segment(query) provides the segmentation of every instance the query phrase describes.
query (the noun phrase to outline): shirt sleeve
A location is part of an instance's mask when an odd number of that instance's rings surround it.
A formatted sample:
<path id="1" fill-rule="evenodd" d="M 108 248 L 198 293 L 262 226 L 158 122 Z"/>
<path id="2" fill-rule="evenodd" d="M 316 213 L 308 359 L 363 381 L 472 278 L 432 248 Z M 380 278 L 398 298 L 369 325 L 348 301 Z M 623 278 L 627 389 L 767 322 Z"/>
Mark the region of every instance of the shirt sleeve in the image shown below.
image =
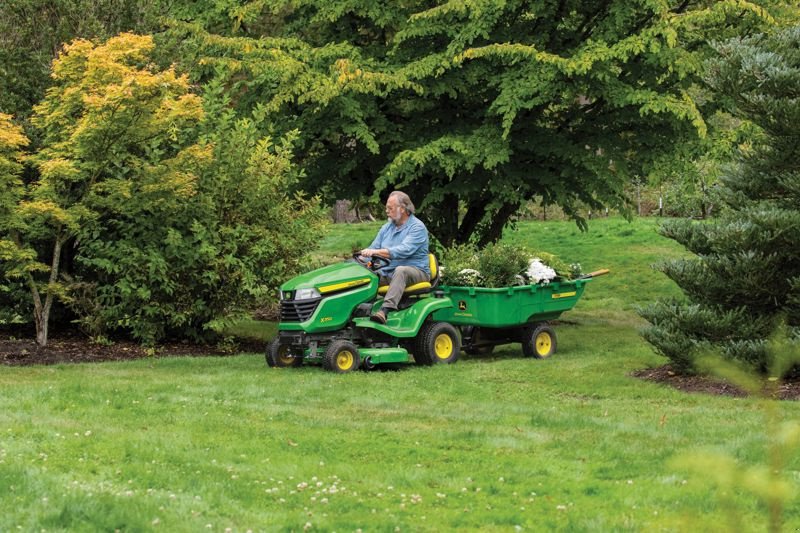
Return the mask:
<path id="1" fill-rule="evenodd" d="M 415 253 L 426 243 L 428 238 L 426 228 L 421 224 L 415 224 L 409 228 L 408 232 L 404 237 L 401 243 L 397 245 L 388 247 L 390 255 L 390 259 L 404 259 L 410 257 Z"/>

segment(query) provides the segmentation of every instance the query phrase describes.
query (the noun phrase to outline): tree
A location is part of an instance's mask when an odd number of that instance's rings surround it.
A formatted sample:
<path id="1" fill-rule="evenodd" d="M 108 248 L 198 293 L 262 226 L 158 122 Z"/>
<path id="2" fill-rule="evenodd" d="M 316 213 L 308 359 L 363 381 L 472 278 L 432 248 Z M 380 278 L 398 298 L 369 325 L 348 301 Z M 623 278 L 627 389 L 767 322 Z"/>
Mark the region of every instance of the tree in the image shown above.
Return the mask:
<path id="1" fill-rule="evenodd" d="M 158 17 L 167 13 L 168 3 L 152 0 L 13 0 L 0 3 L 0 108 L 0 112 L 11 113 L 19 118 L 28 118 L 34 105 L 42 99 L 48 86 L 51 62 L 56 58 L 63 44 L 76 38 L 93 39 L 106 39 L 122 31 L 136 31 L 143 33 L 159 28 Z"/>
<path id="2" fill-rule="evenodd" d="M 774 34 L 733 39 L 714 46 L 720 56 L 708 63 L 708 82 L 736 117 L 754 124 L 759 130 L 752 142 L 739 147 L 737 163 L 723 178 L 723 193 L 729 210 L 717 222 L 701 224 L 676 220 L 663 226 L 661 233 L 686 247 L 697 257 L 663 262 L 658 268 L 679 285 L 686 295 L 686 301 L 659 301 L 640 313 L 652 324 L 644 333 L 645 338 L 682 370 L 692 371 L 695 356 L 712 347 L 718 347 L 726 357 L 743 361 L 762 371 L 770 366 L 765 340 L 784 319 L 791 337 L 800 339 L 800 129 L 800 26 Z"/>
<path id="3" fill-rule="evenodd" d="M 330 200 L 367 194 L 386 195 L 393 188 L 404 188 L 417 200 L 423 220 L 444 245 L 475 238 L 481 244 L 498 238 L 504 226 L 527 200 L 540 196 L 545 204 L 557 204 L 584 225 L 577 206 L 626 208 L 623 188 L 630 176 L 645 175 L 671 155 L 674 147 L 705 136 L 706 124 L 692 92 L 709 36 L 719 38 L 775 23 L 768 9 L 783 8 L 784 2 L 661 2 L 515 1 L 449 2 L 433 7 L 422 1 L 379 5 L 365 0 L 345 3 L 309 1 L 270 3 L 261 1 L 231 4 L 229 15 L 237 20 L 223 36 L 189 25 L 177 25 L 175 36 L 197 79 L 225 78 L 239 111 L 259 110 L 278 118 L 274 130 L 297 129 L 301 132 L 298 148 L 307 177 L 303 186 L 324 193 Z"/>
<path id="4" fill-rule="evenodd" d="M 18 322 L 22 320 L 18 302 L 21 289 L 18 280 L 42 269 L 34 260 L 36 253 L 21 246 L 20 233 L 24 225 L 17 212 L 17 205 L 24 192 L 24 185 L 20 176 L 22 169 L 23 150 L 29 143 L 20 126 L 14 123 L 11 116 L 0 113 L 0 304 L 0 324 L 11 322 Z"/>
<path id="5" fill-rule="evenodd" d="M 49 255 L 31 260 L 24 273 L 32 295 L 38 345 L 47 344 L 50 311 L 55 298 L 67 296 L 59 274 L 63 247 L 100 219 L 104 210 L 113 204 L 125 204 L 133 199 L 152 202 L 155 207 L 170 202 L 175 205 L 192 195 L 197 169 L 210 159 L 210 149 L 197 144 L 189 132 L 203 116 L 200 98 L 188 92 L 188 80 L 171 70 L 153 71 L 146 66 L 153 46 L 152 38 L 123 33 L 100 46 L 81 39 L 73 42 L 53 64 L 54 85 L 36 108 L 33 123 L 41 135 L 43 148 L 29 158 L 40 174 L 16 205 L 15 215 L 25 226 L 16 244 L 20 253 L 42 249 L 35 244 L 50 242 Z M 35 276 L 36 269 L 49 271 L 48 279 L 40 282 Z"/>
<path id="6" fill-rule="evenodd" d="M 720 109 L 706 118 L 709 132 L 705 138 L 676 147 L 674 153 L 667 159 L 656 164 L 649 178 L 651 183 L 658 186 L 664 197 L 664 213 L 670 216 L 704 218 L 717 215 L 724 205 L 719 195 L 720 180 L 725 166 L 733 157 L 736 147 L 744 143 L 749 143 L 754 132 L 751 123 L 732 117 L 726 112 Z M 710 100 L 715 97 L 709 90 L 704 98 Z M 711 108 L 720 106 L 716 104 L 705 106 L 711 114 Z"/>

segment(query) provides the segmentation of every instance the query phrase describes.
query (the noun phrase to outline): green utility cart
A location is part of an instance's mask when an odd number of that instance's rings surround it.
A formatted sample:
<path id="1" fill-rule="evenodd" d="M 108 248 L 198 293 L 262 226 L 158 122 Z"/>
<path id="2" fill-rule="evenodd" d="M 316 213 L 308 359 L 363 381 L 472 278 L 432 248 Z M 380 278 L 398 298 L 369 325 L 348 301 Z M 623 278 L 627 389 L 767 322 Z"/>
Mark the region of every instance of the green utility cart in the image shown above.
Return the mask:
<path id="1" fill-rule="evenodd" d="M 547 322 L 556 319 L 564 312 L 573 308 L 584 292 L 586 284 L 593 277 L 607 273 L 606 269 L 569 281 L 554 281 L 545 285 L 538 284 L 497 288 L 450 286 L 441 286 L 440 291 L 453 302 L 453 306 L 436 311 L 433 315 L 433 320 L 447 322 L 461 328 L 462 347 L 468 354 L 488 354 L 498 345 L 515 342 L 521 342 L 524 355 L 539 358 L 547 358 L 555 352 L 557 344 L 555 332 Z"/>

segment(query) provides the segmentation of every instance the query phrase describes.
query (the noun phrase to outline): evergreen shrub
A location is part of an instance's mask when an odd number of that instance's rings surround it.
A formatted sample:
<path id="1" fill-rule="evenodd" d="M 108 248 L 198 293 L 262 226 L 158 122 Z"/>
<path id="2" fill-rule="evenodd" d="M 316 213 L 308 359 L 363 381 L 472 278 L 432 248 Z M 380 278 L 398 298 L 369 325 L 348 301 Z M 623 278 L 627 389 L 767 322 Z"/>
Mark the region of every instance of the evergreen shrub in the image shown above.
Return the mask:
<path id="1" fill-rule="evenodd" d="M 659 232 L 684 246 L 695 255 L 691 258 L 665 261 L 655 266 L 679 285 L 685 294 L 684 301 L 660 301 L 639 310 L 640 314 L 651 323 L 642 334 L 658 351 L 669 358 L 677 369 L 686 372 L 699 371 L 694 362 L 697 357 L 713 350 L 732 360 L 742 362 L 763 373 L 773 366 L 766 341 L 785 320 L 789 343 L 800 340 L 800 125 L 800 101 L 797 97 L 797 88 L 800 84 L 800 26 L 769 35 L 759 35 L 731 40 L 715 45 L 719 57 L 706 64 L 708 81 L 738 119 L 751 122 L 757 133 L 752 143 L 740 146 L 737 159 L 723 178 L 720 196 L 725 199 L 727 209 L 718 219 L 708 222 L 674 220 L 663 225 Z"/>

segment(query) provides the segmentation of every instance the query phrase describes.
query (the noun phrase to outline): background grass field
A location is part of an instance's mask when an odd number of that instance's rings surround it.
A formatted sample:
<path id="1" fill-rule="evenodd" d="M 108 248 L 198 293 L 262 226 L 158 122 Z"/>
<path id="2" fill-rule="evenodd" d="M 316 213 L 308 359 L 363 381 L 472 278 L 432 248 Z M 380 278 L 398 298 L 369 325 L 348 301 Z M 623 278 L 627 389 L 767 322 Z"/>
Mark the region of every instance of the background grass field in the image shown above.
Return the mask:
<path id="1" fill-rule="evenodd" d="M 0 530 L 95 531 L 234 531 L 285 530 L 363 531 L 521 530 L 630 531 L 766 530 L 766 511 L 744 484 L 718 487 L 709 482 L 720 472 L 684 470 L 673 459 L 695 453 L 724 454 L 743 466 L 765 465 L 768 441 L 761 401 L 687 394 L 629 377 L 634 369 L 665 364 L 637 334 L 642 324 L 632 307 L 679 291 L 649 264 L 684 252 L 672 242 L 658 237 L 653 220 L 625 221 L 613 218 L 592 221 L 589 233 L 580 233 L 571 222 L 522 223 L 505 240 L 554 253 L 569 262 L 580 262 L 586 271 L 610 267 L 612 274 L 591 281 L 582 300 L 557 326 L 560 353 L 545 361 L 522 358 L 519 344 L 503 347 L 487 358 L 464 358 L 455 365 L 336 375 L 317 368 L 267 369 L 262 353 L 220 358 L 170 358 L 106 364 L 4 369 L 0 372 Z M 336 226 L 321 242 L 318 257 L 337 255 L 369 243 L 378 225 Z M 780 474 L 795 490 L 800 482 L 800 459 L 794 454 Z M 783 511 L 785 531 L 800 529 L 800 511 L 794 499 Z M 783 401 L 777 410 L 784 419 L 797 419 L 797 404 Z"/>

